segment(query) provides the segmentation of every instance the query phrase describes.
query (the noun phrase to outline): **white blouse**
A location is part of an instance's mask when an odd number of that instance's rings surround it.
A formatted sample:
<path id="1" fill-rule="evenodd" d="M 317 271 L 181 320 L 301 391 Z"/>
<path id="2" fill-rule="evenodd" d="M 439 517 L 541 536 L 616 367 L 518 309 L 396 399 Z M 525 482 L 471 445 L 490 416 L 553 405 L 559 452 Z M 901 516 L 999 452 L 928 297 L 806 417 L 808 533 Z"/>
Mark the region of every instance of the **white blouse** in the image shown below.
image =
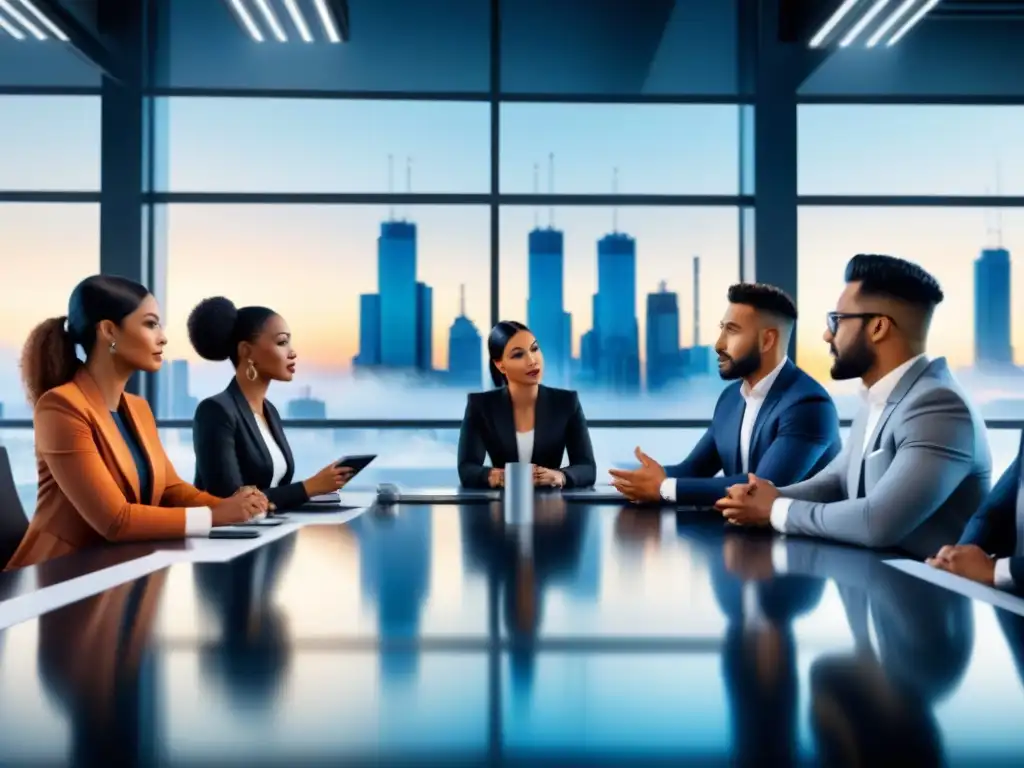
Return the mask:
<path id="1" fill-rule="evenodd" d="M 534 442 L 534 429 L 526 432 L 516 432 L 516 440 L 518 448 L 518 460 L 522 463 L 532 463 L 532 458 Z"/>
<path id="2" fill-rule="evenodd" d="M 287 472 L 287 462 L 283 452 L 275 440 L 263 415 L 253 412 L 261 435 L 271 457 L 273 468 L 272 478 L 269 488 L 277 487 Z"/>

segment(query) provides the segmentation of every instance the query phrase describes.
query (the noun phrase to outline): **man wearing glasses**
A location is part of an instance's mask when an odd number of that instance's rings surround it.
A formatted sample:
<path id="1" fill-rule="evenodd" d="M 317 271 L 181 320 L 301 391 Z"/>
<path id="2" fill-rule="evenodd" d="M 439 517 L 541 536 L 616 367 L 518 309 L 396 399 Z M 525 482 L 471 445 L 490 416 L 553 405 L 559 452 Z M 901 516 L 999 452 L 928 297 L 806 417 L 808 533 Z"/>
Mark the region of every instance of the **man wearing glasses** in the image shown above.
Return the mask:
<path id="1" fill-rule="evenodd" d="M 899 548 L 919 557 L 935 554 L 942 545 L 958 539 L 971 515 L 985 497 L 990 484 L 991 460 L 983 421 L 977 416 L 942 358 L 931 361 L 925 356 L 928 329 L 935 308 L 944 298 L 937 280 L 917 265 L 891 256 L 860 254 L 847 263 L 844 288 L 835 312 L 829 313 L 825 337 L 834 358 L 830 376 L 837 380 L 861 378 L 866 397 L 840 455 L 812 479 L 779 489 L 753 475 L 746 484 L 735 485 L 716 505 L 732 524 L 770 526 L 783 533 L 818 536 L 875 548 Z"/>

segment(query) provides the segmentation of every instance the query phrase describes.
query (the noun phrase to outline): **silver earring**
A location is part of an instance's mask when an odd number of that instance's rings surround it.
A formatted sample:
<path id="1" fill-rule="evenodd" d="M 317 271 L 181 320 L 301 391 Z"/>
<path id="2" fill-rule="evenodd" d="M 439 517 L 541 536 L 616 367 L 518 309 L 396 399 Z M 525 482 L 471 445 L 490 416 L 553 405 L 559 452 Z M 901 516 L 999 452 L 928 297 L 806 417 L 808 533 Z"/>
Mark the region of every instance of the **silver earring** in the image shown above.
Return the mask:
<path id="1" fill-rule="evenodd" d="M 112 355 L 116 354 L 116 341 L 112 341 L 109 346 L 109 351 L 111 355 Z"/>

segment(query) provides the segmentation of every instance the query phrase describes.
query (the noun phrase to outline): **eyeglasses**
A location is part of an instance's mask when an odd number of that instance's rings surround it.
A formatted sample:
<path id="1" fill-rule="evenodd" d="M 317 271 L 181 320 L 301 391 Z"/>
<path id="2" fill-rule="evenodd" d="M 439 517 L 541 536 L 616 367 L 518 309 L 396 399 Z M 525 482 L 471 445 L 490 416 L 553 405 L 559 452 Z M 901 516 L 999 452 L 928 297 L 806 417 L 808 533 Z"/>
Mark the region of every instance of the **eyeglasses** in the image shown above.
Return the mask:
<path id="1" fill-rule="evenodd" d="M 828 332 L 834 336 L 837 332 L 841 320 L 848 319 L 860 319 L 865 320 L 882 317 L 887 318 L 895 327 L 896 323 L 892 317 L 882 313 L 852 313 L 830 312 L 826 316 Z"/>

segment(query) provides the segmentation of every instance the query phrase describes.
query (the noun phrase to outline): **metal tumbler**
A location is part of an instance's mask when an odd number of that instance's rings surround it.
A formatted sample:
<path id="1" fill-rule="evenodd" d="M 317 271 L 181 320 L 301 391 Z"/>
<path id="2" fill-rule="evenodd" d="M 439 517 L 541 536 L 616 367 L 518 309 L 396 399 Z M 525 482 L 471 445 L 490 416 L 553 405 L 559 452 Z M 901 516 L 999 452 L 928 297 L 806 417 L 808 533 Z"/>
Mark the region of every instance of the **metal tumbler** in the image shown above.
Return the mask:
<path id="1" fill-rule="evenodd" d="M 534 485 L 533 478 L 534 466 L 529 463 L 516 462 L 506 464 L 504 475 L 504 520 L 506 525 L 532 525 L 534 517 Z"/>

